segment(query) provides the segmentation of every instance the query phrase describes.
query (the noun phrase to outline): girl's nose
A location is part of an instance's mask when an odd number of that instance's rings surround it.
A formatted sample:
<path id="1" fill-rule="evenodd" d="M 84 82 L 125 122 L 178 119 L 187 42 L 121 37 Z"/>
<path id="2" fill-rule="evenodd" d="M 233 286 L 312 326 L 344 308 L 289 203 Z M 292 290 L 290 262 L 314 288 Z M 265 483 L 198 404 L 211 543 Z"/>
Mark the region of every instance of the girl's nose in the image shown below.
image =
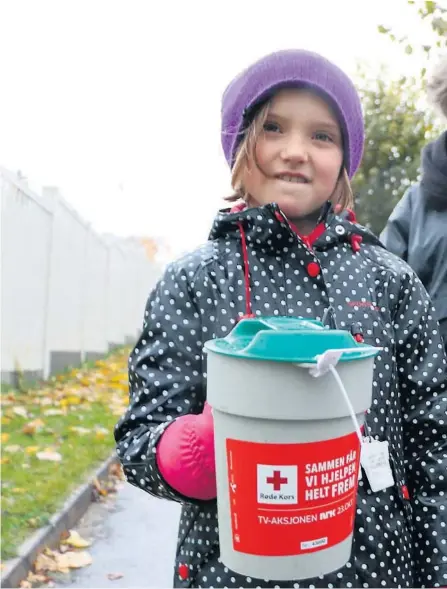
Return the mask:
<path id="1" fill-rule="evenodd" d="M 281 154 L 282 159 L 291 163 L 300 163 L 308 161 L 308 152 L 307 148 L 306 143 L 301 137 L 295 135 L 286 139 L 283 146 Z"/>

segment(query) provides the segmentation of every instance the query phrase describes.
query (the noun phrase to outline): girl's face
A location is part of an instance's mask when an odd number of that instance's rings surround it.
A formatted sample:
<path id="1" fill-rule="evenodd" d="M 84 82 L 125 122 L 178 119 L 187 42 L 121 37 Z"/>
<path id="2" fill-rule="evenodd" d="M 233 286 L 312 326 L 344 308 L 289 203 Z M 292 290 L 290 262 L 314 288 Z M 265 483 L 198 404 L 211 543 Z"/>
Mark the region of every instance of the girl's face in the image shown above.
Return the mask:
<path id="1" fill-rule="evenodd" d="M 324 100 L 309 90 L 287 89 L 278 92 L 272 100 L 264 127 L 257 141 L 254 152 L 254 160 L 250 161 L 243 178 L 243 184 L 246 192 L 249 196 L 248 204 L 253 207 L 275 202 L 287 217 L 294 221 L 307 217 L 320 210 L 324 203 L 331 198 L 337 184 L 343 160 L 342 136 L 337 119 Z"/>

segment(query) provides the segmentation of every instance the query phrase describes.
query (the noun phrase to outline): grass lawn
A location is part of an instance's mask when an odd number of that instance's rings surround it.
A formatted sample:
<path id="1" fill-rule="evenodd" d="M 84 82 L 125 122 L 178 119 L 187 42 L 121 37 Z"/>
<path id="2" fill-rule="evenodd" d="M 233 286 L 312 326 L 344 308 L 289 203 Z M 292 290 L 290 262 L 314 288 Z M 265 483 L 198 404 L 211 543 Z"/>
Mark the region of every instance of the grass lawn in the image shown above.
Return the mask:
<path id="1" fill-rule="evenodd" d="M 11 390 L 2 393 L 2 421 L 1 440 L 2 444 L 1 471 L 2 506 L 1 559 L 15 557 L 17 548 L 32 531 L 44 525 L 74 489 L 85 481 L 96 465 L 109 456 L 114 449 L 113 428 L 119 416 L 124 412 L 128 399 L 127 376 L 127 360 L 130 349 L 126 348 L 114 352 L 104 360 L 71 371 L 37 387 L 20 392 Z"/>

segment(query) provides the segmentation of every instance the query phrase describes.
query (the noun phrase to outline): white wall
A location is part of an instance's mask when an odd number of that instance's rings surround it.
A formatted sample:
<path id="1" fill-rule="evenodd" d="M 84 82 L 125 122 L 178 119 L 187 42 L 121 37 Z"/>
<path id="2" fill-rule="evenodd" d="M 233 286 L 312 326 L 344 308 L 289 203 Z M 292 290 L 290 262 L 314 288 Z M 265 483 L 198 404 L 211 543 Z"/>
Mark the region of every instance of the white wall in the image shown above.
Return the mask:
<path id="1" fill-rule="evenodd" d="M 41 196 L 34 193 L 20 180 L 7 170 L 0 168 L 1 204 L 1 321 L 1 360 L 2 380 L 8 382 L 18 368 L 27 375 L 48 377 L 50 373 L 85 359 L 104 355 L 111 345 L 124 343 L 136 338 L 141 327 L 145 301 L 161 270 L 147 258 L 143 246 L 136 240 L 130 241 L 96 234 L 63 199 L 56 188 L 45 188 Z"/>

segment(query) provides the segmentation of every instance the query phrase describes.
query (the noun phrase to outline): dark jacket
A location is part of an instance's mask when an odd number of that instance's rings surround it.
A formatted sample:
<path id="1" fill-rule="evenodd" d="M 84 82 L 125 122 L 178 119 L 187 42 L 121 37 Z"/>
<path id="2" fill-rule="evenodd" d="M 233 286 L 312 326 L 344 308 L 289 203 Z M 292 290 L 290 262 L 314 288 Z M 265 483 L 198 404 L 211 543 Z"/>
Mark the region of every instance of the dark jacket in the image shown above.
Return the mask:
<path id="1" fill-rule="evenodd" d="M 427 145 L 422 152 L 422 181 L 409 188 L 394 210 L 381 236 L 382 241 L 388 249 L 406 261 L 417 273 L 432 299 L 436 309 L 436 316 L 441 326 L 447 350 L 447 130 L 435 141 Z"/>
<path id="2" fill-rule="evenodd" d="M 208 243 L 169 266 L 149 298 L 146 309 L 143 332 L 129 360 L 130 407 L 115 428 L 117 447 L 128 481 L 155 496 L 183 503 L 173 586 L 177 587 L 430 587 L 447 584 L 447 503 L 446 498 L 447 380 L 446 363 L 436 320 L 425 289 L 406 263 L 384 249 L 375 237 L 355 223 L 328 213 L 325 232 L 309 247 L 293 232 L 275 204 L 238 213 L 221 213 L 216 220 Z M 326 309 L 332 306 L 337 327 L 363 331 L 366 342 L 385 348 L 376 359 L 372 406 L 366 421 L 375 439 L 388 439 L 396 486 L 373 494 L 364 475 L 360 482 L 352 557 L 344 568 L 323 578 L 294 582 L 276 582 L 247 578 L 228 570 L 219 560 L 219 541 L 215 501 L 196 501 L 180 496 L 162 480 L 156 464 L 157 441 L 175 417 L 202 411 L 206 395 L 206 365 L 201 351 L 206 340 L 227 335 L 247 309 L 246 279 L 251 287 L 250 304 L 255 315 L 287 315 L 322 319 Z M 360 249 L 356 246 L 359 234 L 363 239 Z"/>

